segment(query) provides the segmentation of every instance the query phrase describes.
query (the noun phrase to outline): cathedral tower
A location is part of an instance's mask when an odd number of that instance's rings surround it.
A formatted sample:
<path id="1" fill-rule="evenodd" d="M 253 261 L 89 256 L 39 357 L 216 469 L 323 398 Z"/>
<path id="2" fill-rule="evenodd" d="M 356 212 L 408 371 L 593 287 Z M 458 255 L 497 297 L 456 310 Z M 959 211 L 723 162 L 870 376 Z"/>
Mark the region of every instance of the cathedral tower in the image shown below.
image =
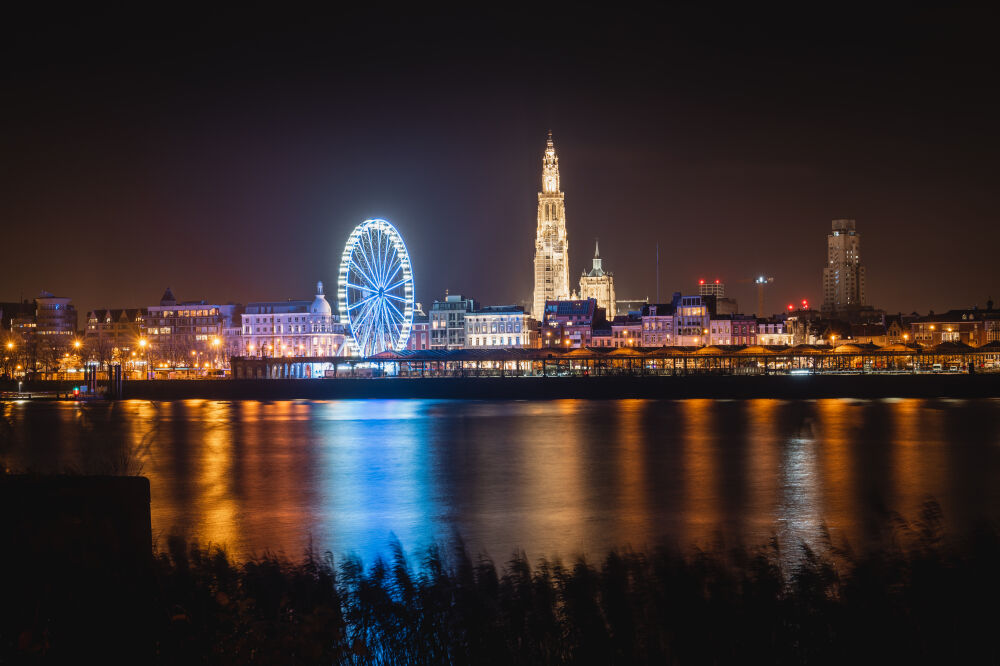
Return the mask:
<path id="1" fill-rule="evenodd" d="M 538 193 L 538 204 L 534 267 L 534 293 L 532 315 L 539 320 L 543 320 L 545 300 L 569 299 L 570 295 L 569 286 L 568 243 L 564 205 L 564 195 L 560 188 L 558 160 L 550 131 L 548 136 L 546 149 L 543 158 L 542 191 Z"/>

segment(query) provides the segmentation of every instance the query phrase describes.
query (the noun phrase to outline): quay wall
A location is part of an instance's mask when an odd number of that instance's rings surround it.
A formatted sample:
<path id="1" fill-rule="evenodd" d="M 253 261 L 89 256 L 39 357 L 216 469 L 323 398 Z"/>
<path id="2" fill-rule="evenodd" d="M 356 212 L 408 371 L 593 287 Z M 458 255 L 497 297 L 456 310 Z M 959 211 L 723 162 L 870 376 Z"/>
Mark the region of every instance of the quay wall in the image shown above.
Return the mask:
<path id="1" fill-rule="evenodd" d="M 683 376 L 537 377 L 500 378 L 494 377 L 339 379 L 270 379 L 148 380 L 125 382 L 123 398 L 128 399 L 173 400 L 193 398 L 230 400 L 249 399 L 375 399 L 383 398 L 462 399 L 565 399 L 663 398 L 667 399 L 706 398 L 730 399 L 761 398 L 795 399 L 800 398 L 965 398 L 1000 397 L 1000 374 L 908 375 L 771 375 L 765 376 L 703 375 Z M 37 391 L 62 389 L 62 385 L 49 387 L 36 381 L 31 388 Z"/>

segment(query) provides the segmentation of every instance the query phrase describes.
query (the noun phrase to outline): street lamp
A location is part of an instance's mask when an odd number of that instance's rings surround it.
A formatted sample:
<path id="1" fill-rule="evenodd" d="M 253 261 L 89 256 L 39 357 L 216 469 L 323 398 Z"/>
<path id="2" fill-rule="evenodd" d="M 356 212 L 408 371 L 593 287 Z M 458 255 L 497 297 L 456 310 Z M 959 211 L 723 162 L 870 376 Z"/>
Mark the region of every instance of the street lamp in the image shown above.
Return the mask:
<path id="1" fill-rule="evenodd" d="M 141 338 L 138 343 L 141 349 L 143 350 L 145 358 L 145 368 L 147 379 L 151 379 L 153 377 L 151 367 L 150 369 L 149 355 L 148 342 L 145 338 Z"/>
<path id="2" fill-rule="evenodd" d="M 835 335 L 831 335 L 831 346 L 833 346 L 835 348 L 836 337 L 838 336 Z"/>

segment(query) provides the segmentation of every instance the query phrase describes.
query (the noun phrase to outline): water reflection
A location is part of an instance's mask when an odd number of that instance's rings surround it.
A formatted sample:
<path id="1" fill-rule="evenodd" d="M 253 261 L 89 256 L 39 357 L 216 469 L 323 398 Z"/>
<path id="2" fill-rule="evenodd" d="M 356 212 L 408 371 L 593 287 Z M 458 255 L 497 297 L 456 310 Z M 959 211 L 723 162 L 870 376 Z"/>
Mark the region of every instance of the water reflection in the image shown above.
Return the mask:
<path id="1" fill-rule="evenodd" d="M 9 403 L 0 407 L 0 459 L 15 470 L 100 472 L 138 460 L 151 482 L 154 534 L 179 530 L 205 541 L 225 544 L 240 557 L 270 549 L 298 557 L 309 545 L 337 553 L 353 551 L 370 561 L 395 535 L 410 551 L 459 535 L 473 552 L 486 551 L 500 561 L 520 547 L 530 556 L 598 554 L 613 546 L 763 543 L 775 534 L 786 544 L 816 541 L 826 524 L 835 538 L 860 544 L 876 536 L 893 511 L 912 519 L 927 496 L 939 499 L 953 528 L 968 529 L 984 518 L 995 519 L 1000 508 L 1000 401 L 847 400 L 454 402 L 444 401 L 221 402 L 195 400 L 169 403 Z"/>

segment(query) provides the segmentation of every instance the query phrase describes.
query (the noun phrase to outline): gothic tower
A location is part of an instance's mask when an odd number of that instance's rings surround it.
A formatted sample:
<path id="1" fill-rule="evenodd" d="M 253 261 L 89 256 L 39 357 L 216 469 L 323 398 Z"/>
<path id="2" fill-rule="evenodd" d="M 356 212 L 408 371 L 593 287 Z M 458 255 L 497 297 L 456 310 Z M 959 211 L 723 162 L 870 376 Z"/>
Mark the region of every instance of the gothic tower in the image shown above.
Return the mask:
<path id="1" fill-rule="evenodd" d="M 550 131 L 548 136 L 546 149 L 543 158 L 542 191 L 538 193 L 538 204 L 534 267 L 534 293 L 532 315 L 539 320 L 543 320 L 545 300 L 569 299 L 568 241 L 565 218 L 564 194 L 560 189 L 558 160 Z"/>
<path id="2" fill-rule="evenodd" d="M 597 306 L 605 309 L 606 317 L 610 320 L 616 316 L 616 304 L 613 274 L 603 270 L 602 261 L 599 252 L 599 246 L 595 239 L 595 254 L 593 260 L 593 268 L 589 273 L 585 271 L 581 275 L 579 285 L 579 295 L 580 299 L 593 298 L 597 300 Z"/>

